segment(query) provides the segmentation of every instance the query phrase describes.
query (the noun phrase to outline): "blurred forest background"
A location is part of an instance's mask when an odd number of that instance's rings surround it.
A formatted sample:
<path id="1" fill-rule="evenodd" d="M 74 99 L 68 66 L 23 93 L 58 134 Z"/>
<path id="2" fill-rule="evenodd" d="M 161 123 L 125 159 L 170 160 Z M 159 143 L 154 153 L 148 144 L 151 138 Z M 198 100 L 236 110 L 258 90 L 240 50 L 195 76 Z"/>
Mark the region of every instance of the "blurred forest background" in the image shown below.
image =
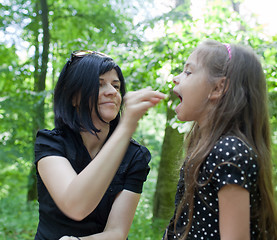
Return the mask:
<path id="1" fill-rule="evenodd" d="M 267 79 L 271 113 L 273 170 L 275 191 L 277 184 L 277 90 L 276 71 L 277 49 L 277 35 L 267 33 L 254 14 L 242 12 L 243 0 L 206 0 L 200 10 L 201 15 L 195 17 L 190 0 L 173 0 L 161 1 L 158 5 L 156 0 L 66 0 L 0 0 L 0 63 L 0 239 L 6 240 L 15 239 L 26 240 L 33 239 L 38 221 L 38 209 L 33 161 L 33 144 L 36 131 L 43 128 L 53 128 L 52 95 L 59 72 L 73 50 L 86 49 L 101 51 L 111 55 L 122 68 L 127 84 L 128 90 L 135 90 L 149 86 L 168 94 L 169 98 L 154 109 L 151 109 L 141 121 L 133 138 L 148 147 L 152 154 L 151 169 L 129 236 L 129 240 L 152 240 L 161 239 L 165 227 L 173 213 L 176 184 L 182 152 L 183 136 L 188 124 L 178 122 L 174 117 L 175 98 L 171 93 L 173 76 L 181 71 L 188 56 L 197 44 L 207 38 L 229 43 L 239 43 L 251 46 L 261 58 Z"/>

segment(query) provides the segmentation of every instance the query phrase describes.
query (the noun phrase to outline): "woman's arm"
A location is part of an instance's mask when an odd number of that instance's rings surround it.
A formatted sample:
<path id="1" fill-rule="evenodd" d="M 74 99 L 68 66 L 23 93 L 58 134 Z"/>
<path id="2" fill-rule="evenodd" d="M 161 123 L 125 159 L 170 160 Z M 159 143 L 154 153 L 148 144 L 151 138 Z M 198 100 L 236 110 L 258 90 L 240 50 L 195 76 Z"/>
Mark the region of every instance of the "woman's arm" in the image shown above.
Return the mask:
<path id="1" fill-rule="evenodd" d="M 117 197 L 114 202 L 110 213 L 108 219 L 106 226 L 103 232 L 101 233 L 86 237 L 81 237 L 82 240 L 107 240 L 111 239 L 116 240 L 126 240 L 129 231 L 133 220 L 138 203 L 141 195 L 127 190 L 122 190 Z"/>
<path id="2" fill-rule="evenodd" d="M 124 190 L 119 193 L 114 202 L 110 213 L 108 219 L 106 226 L 103 232 L 96 234 L 84 237 L 78 237 L 82 240 L 111 240 L 109 239 L 118 240 L 126 240 L 130 228 L 135 214 L 136 208 L 140 198 L 140 194 L 134 193 L 128 190 Z M 76 240 L 76 237 L 63 236 L 60 240 Z"/>
<path id="3" fill-rule="evenodd" d="M 43 158 L 38 162 L 38 170 L 41 177 L 52 198 L 63 213 L 74 220 L 82 220 L 94 210 L 99 203 L 113 178 L 120 164 L 128 146 L 132 135 L 136 128 L 138 120 L 142 117 L 147 110 L 157 104 L 160 100 L 164 98 L 164 94 L 146 89 L 129 93 L 125 96 L 125 110 L 120 122 L 112 135 L 91 163 L 78 175 L 76 173 L 67 159 L 63 157 L 51 156 Z"/>
<path id="4" fill-rule="evenodd" d="M 219 204 L 219 216 L 220 240 L 250 240 L 250 200 L 249 193 L 246 189 L 234 184 L 230 184 L 225 186 L 220 190 L 218 194 Z"/>

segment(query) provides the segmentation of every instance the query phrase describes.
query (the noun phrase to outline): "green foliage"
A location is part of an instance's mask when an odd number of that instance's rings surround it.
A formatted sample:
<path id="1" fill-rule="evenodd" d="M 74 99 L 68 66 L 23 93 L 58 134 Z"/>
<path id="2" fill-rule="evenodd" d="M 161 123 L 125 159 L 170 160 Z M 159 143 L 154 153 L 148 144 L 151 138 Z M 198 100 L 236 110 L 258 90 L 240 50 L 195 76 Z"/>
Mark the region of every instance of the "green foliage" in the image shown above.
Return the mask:
<path id="1" fill-rule="evenodd" d="M 1 216 L 0 223 L 0 239 L 7 240 L 29 240 L 34 239 L 38 218 L 38 206 L 36 202 L 26 202 L 26 193 L 20 195 L 17 194 L 11 202 L 11 198 L 1 200 L 0 205 L 0 212 Z"/>
<path id="2" fill-rule="evenodd" d="M 151 169 L 158 170 L 159 162 L 160 161 L 161 149 L 162 142 L 164 135 L 164 130 L 166 118 L 164 114 L 160 113 L 157 112 L 156 109 L 150 109 L 146 115 L 139 121 L 139 124 L 135 133 L 132 137 L 141 144 L 147 147 L 150 152 L 152 157 L 151 162 Z"/>
<path id="3" fill-rule="evenodd" d="M 0 93 L 0 137 L 0 156 L 2 161 L 8 161 L 13 165 L 14 159 L 25 158 L 25 161 L 30 159 L 32 155 L 32 148 L 30 148 L 30 144 L 32 141 L 32 124 L 30 120 L 33 109 L 33 103 L 37 100 L 31 90 L 29 78 L 29 72 L 24 65 L 20 65 L 18 57 L 15 52 L 15 47 L 6 48 L 1 45 L 0 54 L 2 55 L 3 63 L 0 69 L 1 84 Z"/>
<path id="4" fill-rule="evenodd" d="M 156 183 L 157 175 L 157 171 L 151 170 L 147 180 L 144 185 L 143 191 L 131 228 L 128 236 L 130 240 L 148 240 L 161 239 L 164 231 L 168 223 L 168 220 L 156 219 L 153 222 L 153 215 L 152 211 L 153 207 L 153 199 L 154 191 Z"/>
<path id="5" fill-rule="evenodd" d="M 27 180 L 27 176 L 29 172 L 30 164 L 25 159 L 19 158 L 10 163 L 0 161 L 0 217 L 0 239 L 7 240 L 27 240 L 34 239 L 35 232 L 38 220 L 38 206 L 37 202 L 26 202 Z"/>

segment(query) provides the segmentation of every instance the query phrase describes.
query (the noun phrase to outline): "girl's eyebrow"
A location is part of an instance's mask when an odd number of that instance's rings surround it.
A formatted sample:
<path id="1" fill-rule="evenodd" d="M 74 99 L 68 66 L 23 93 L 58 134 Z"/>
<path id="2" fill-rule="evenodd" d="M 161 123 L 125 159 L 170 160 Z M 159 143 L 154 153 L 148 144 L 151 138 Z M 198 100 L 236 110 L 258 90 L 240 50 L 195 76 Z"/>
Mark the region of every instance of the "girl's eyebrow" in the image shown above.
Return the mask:
<path id="1" fill-rule="evenodd" d="M 190 62 L 189 62 L 187 63 L 186 63 L 184 67 L 186 68 L 189 67 L 193 67 L 191 68 L 195 67 L 195 64 L 194 64 Z"/>

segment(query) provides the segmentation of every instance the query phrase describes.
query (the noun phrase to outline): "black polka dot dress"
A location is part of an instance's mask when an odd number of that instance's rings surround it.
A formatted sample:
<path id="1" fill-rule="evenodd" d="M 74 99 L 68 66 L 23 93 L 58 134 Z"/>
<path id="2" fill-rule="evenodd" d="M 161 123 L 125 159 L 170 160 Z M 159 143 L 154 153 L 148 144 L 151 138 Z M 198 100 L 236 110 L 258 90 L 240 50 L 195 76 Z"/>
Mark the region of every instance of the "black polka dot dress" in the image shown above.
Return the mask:
<path id="1" fill-rule="evenodd" d="M 257 239 L 258 230 L 257 223 L 257 219 L 253 218 L 253 209 L 259 205 L 259 196 L 257 184 L 258 168 L 256 159 L 257 157 L 253 150 L 237 137 L 229 136 L 225 137 L 222 137 L 216 144 L 202 165 L 200 169 L 198 181 L 203 186 L 199 186 L 195 191 L 194 198 L 194 204 L 192 225 L 187 238 L 189 240 L 193 239 L 198 240 L 220 240 L 219 223 L 219 217 L 218 194 L 219 190 L 224 186 L 228 184 L 234 184 L 239 185 L 249 191 L 250 195 L 250 207 L 251 221 L 250 225 L 251 231 L 251 240 Z M 164 235 L 163 239 L 166 240 L 178 239 L 184 231 L 184 227 L 187 223 L 188 219 L 188 207 L 187 205 L 178 220 L 175 233 L 173 222 L 175 218 L 175 213 Z M 178 183 L 175 201 L 175 205 L 177 206 L 185 191 L 183 167 L 180 172 L 180 178 Z"/>

